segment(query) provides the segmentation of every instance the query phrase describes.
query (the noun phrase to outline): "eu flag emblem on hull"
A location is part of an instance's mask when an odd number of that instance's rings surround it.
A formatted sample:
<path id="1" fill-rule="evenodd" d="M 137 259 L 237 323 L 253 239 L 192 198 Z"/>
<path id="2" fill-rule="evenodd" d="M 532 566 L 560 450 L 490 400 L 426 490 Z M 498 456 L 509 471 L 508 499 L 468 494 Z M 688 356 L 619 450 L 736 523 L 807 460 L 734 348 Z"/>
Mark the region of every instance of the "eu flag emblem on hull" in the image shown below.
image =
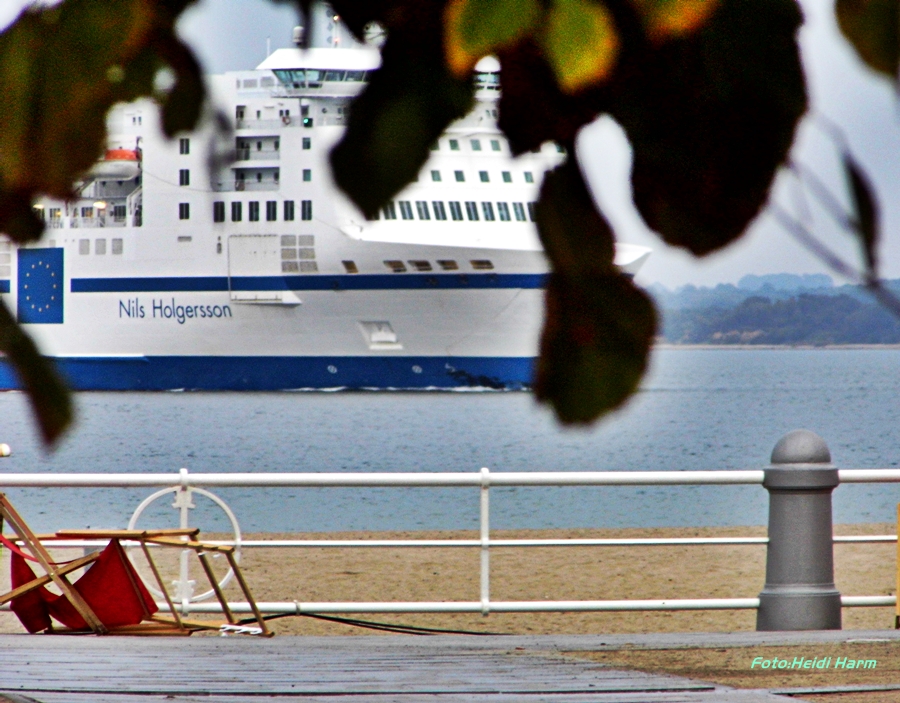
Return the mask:
<path id="1" fill-rule="evenodd" d="M 19 323 L 63 324 L 63 248 L 40 248 L 38 249 L 18 249 L 18 280 L 17 315 Z"/>

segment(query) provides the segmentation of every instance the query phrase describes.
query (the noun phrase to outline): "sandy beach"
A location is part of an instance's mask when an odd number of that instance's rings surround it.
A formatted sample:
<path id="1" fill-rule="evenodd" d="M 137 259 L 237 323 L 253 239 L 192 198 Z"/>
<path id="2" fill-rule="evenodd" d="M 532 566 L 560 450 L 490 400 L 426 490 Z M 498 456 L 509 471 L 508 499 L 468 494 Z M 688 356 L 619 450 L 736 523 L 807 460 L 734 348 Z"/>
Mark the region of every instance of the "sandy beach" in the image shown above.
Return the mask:
<path id="1" fill-rule="evenodd" d="M 765 571 L 765 545 L 710 546 L 638 547 L 492 548 L 491 552 L 491 597 L 496 600 L 583 600 L 641 598 L 703 598 L 756 597 L 763 586 Z M 245 548 L 241 565 L 258 601 L 407 601 L 478 600 L 478 548 L 402 548 L 386 549 L 302 548 Z M 352 616 L 361 619 L 443 629 L 514 634 L 673 632 L 754 630 L 756 611 L 724 611 L 606 613 L 458 614 L 405 614 Z M 840 544 L 835 546 L 836 584 L 843 595 L 886 595 L 895 592 L 895 545 L 889 544 Z M 721 536 L 765 536 L 764 527 L 729 528 L 495 531 L 491 538 L 592 538 Z M 393 532 L 262 535 L 244 535 L 248 539 L 278 538 L 341 539 L 476 539 L 474 532 Z M 372 630 L 303 617 L 275 619 L 272 625 L 277 634 L 310 635 L 379 634 Z M 852 608 L 843 610 L 844 629 L 893 629 L 894 608 Z M 892 534 L 894 524 L 838 525 L 834 534 Z M 22 631 L 14 615 L 0 613 L 0 632 Z M 5 549 L 0 565 L 0 589 L 8 585 L 8 555 Z M 227 592 L 231 599 L 241 599 L 233 584 Z"/>

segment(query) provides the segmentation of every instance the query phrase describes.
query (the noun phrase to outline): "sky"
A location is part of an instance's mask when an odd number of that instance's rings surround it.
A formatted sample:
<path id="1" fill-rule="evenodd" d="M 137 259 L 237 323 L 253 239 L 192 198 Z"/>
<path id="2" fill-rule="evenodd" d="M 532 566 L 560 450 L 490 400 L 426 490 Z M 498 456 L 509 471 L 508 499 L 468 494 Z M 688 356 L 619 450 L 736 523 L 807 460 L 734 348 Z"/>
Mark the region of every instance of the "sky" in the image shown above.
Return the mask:
<path id="1" fill-rule="evenodd" d="M 864 67 L 838 32 L 833 15 L 833 0 L 802 0 L 805 21 L 799 36 L 812 109 L 799 130 L 791 157 L 811 168 L 839 199 L 846 202 L 846 189 L 835 148 L 822 125 L 834 123 L 844 132 L 849 148 L 871 179 L 881 206 L 882 219 L 881 272 L 885 278 L 900 278 L 900 126 L 900 112 L 895 92 L 889 83 Z M 658 283 L 673 289 L 686 284 L 712 286 L 721 283 L 736 283 L 744 274 L 832 272 L 793 239 L 764 211 L 741 240 L 722 251 L 699 260 L 682 251 L 665 245 L 643 222 L 632 204 L 629 181 L 631 152 L 622 130 L 607 116 L 584 128 L 578 142 L 578 158 L 599 203 L 616 231 L 620 241 L 651 246 L 653 253 L 637 278 L 644 285 Z M 178 31 L 193 46 L 209 74 L 251 68 L 266 58 L 267 38 L 272 50 L 289 45 L 296 16 L 292 8 L 266 0 L 201 0 L 184 13 Z M 814 234 L 847 261 L 856 264 L 860 260 L 858 248 L 845 231 L 831 224 L 824 212 L 813 207 L 810 214 Z M 799 200 L 796 182 L 787 174 L 780 174 L 770 199 L 795 212 Z M 11 22 L 27 0 L 0 1 L 0 28 Z"/>

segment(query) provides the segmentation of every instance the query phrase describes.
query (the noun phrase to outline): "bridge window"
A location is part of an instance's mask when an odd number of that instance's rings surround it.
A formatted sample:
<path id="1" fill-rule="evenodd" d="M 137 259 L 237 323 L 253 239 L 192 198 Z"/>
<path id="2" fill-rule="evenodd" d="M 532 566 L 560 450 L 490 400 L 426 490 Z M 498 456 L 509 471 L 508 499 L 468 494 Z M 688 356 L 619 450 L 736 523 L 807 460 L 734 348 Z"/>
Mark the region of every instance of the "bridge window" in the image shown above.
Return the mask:
<path id="1" fill-rule="evenodd" d="M 392 201 L 388 201 L 382 208 L 382 212 L 386 220 L 396 220 L 396 214 L 395 203 Z"/>
<path id="2" fill-rule="evenodd" d="M 465 203 L 468 220 L 473 221 L 478 221 L 479 217 L 477 207 L 477 203 L 470 201 L 468 201 Z"/>
<path id="3" fill-rule="evenodd" d="M 500 221 L 511 221 L 508 205 L 506 202 L 497 202 L 497 210 L 498 216 Z"/>
<path id="4" fill-rule="evenodd" d="M 277 221 L 277 201 L 266 201 L 266 221 Z"/>
<path id="5" fill-rule="evenodd" d="M 190 203 L 179 203 L 179 220 L 186 220 L 190 219 Z"/>
<path id="6" fill-rule="evenodd" d="M 423 220 L 430 220 L 430 215 L 427 201 L 416 201 L 416 205 L 418 217 L 418 219 Z"/>
<path id="7" fill-rule="evenodd" d="M 242 202 L 231 202 L 231 218 L 232 222 L 238 222 L 242 221 Z"/>
<path id="8" fill-rule="evenodd" d="M 485 221 L 495 221 L 494 212 L 492 204 L 489 202 L 482 202 L 482 209 L 484 216 Z"/>
<path id="9" fill-rule="evenodd" d="M 452 219 L 455 221 L 460 221 L 463 219 L 461 207 L 459 202 L 453 201 L 448 202 L 450 210 Z"/>
<path id="10" fill-rule="evenodd" d="M 512 204 L 515 215 L 516 221 L 526 221 L 525 211 L 522 203 L 516 202 Z"/>
<path id="11" fill-rule="evenodd" d="M 479 173 L 480 181 L 484 183 L 488 183 L 489 181 L 489 175 L 487 171 L 480 171 Z"/>
<path id="12" fill-rule="evenodd" d="M 189 169 L 179 169 L 179 186 L 190 186 L 190 174 Z"/>
<path id="13" fill-rule="evenodd" d="M 412 210 L 409 201 L 399 201 L 399 205 L 402 219 L 407 220 L 412 220 L 413 218 Z"/>
<path id="14" fill-rule="evenodd" d="M 435 220 L 443 221 L 447 219 L 443 201 L 432 201 L 432 207 L 434 211 Z"/>
<path id="15" fill-rule="evenodd" d="M 260 217 L 260 209 L 258 201 L 252 201 L 248 203 L 248 217 L 249 221 L 254 222 L 259 221 Z"/>
<path id="16" fill-rule="evenodd" d="M 285 200 L 283 210 L 284 214 L 283 217 L 284 221 L 294 221 L 295 217 L 295 204 L 293 200 Z"/>

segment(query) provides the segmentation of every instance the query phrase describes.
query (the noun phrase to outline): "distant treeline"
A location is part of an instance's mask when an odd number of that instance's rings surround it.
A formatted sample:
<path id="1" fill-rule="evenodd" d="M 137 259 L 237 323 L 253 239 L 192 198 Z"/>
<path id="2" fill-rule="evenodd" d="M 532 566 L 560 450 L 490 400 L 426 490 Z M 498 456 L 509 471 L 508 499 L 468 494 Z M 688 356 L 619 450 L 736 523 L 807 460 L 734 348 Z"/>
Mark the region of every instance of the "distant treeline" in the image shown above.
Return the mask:
<path id="1" fill-rule="evenodd" d="M 827 295 L 802 293 L 789 298 L 775 299 L 758 295 L 749 297 L 734 306 L 672 309 L 662 309 L 662 335 L 669 343 L 702 344 L 757 344 L 796 345 L 857 344 L 900 344 L 900 320 L 882 306 L 854 292 L 854 296 L 845 293 Z"/>

